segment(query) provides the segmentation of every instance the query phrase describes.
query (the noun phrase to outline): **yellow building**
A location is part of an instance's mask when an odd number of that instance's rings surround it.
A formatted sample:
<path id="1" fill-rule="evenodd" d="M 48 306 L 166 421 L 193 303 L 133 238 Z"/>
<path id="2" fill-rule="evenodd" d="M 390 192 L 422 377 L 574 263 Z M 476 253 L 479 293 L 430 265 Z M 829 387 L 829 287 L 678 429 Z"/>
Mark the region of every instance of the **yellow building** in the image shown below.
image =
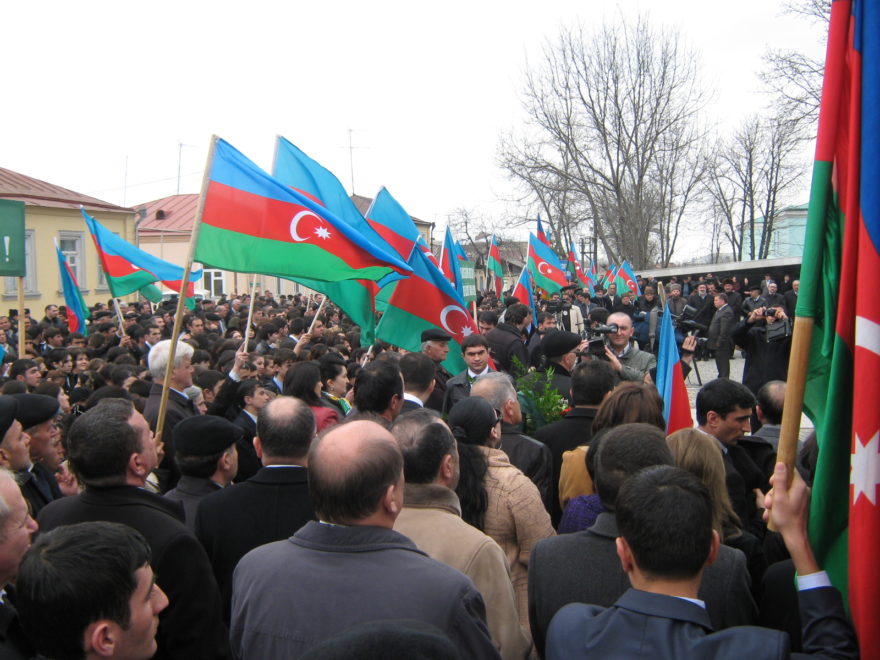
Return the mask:
<path id="1" fill-rule="evenodd" d="M 25 202 L 25 229 L 26 275 L 24 283 L 26 308 L 30 309 L 32 317 L 38 320 L 43 317 L 45 306 L 49 304 L 64 304 L 61 282 L 54 244 L 56 240 L 66 256 L 88 305 L 108 301 L 111 295 L 92 240 L 80 211 L 80 205 L 107 228 L 131 243 L 136 239 L 133 209 L 121 207 L 0 167 L 0 198 Z M 4 305 L 0 313 L 5 314 L 8 308 L 18 308 L 17 278 L 4 276 L 1 291 Z"/>

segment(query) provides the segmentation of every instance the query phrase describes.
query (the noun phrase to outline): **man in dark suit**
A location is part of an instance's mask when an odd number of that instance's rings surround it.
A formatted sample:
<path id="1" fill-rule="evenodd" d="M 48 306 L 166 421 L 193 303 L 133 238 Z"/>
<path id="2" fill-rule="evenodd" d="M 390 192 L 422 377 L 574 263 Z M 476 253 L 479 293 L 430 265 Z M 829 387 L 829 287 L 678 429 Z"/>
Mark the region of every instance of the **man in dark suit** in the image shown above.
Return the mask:
<path id="1" fill-rule="evenodd" d="M 241 557 L 255 547 L 290 536 L 308 521 L 314 519 L 313 509 L 308 499 L 307 460 L 308 449 L 315 434 L 314 416 L 309 407 L 299 400 L 291 397 L 279 397 L 270 402 L 263 410 L 257 422 L 257 434 L 253 442 L 264 467 L 248 480 L 207 496 L 200 502 L 196 518 L 196 535 L 206 550 L 223 598 L 224 617 L 228 620 L 234 569 Z"/>
<path id="2" fill-rule="evenodd" d="M 236 397 L 240 410 L 232 423 L 243 431 L 237 443 L 238 455 L 238 471 L 235 477 L 235 482 L 245 481 L 254 475 L 262 467 L 253 446 L 253 439 L 256 434 L 256 423 L 261 412 L 274 395 L 259 381 L 252 379 L 248 379 L 238 383 Z"/>
<path id="3" fill-rule="evenodd" d="M 421 332 L 422 352 L 435 363 L 434 388 L 424 405 L 436 411 L 441 413 L 446 390 L 446 382 L 453 376 L 442 364 L 448 355 L 451 336 L 441 330 L 435 329 L 429 329 Z"/>
<path id="4" fill-rule="evenodd" d="M 28 438 L 29 462 L 23 467 L 17 466 L 22 492 L 29 504 L 32 515 L 37 516 L 42 508 L 51 502 L 61 498 L 62 494 L 54 474 L 59 469 L 62 453 L 59 449 L 60 433 L 55 421 L 60 411 L 57 399 L 46 395 L 20 393 L 12 395 L 18 403 L 16 417 Z"/>
<path id="5" fill-rule="evenodd" d="M 741 308 L 742 314 L 747 317 L 754 311 L 759 308 L 766 307 L 767 303 L 766 299 L 761 295 L 761 286 L 757 284 L 750 286 L 748 291 L 749 295 L 742 303 Z"/>
<path id="6" fill-rule="evenodd" d="M 509 375 L 499 372 L 493 372 L 480 377 L 471 388 L 471 396 L 483 398 L 500 414 L 502 422 L 500 449 L 506 453 L 511 463 L 525 474 L 538 488 L 545 506 L 549 506 L 549 498 L 552 492 L 551 485 L 552 465 L 550 451 L 546 446 L 534 439 L 519 432 L 519 426 L 522 421 L 522 412 L 516 391 Z"/>
<path id="7" fill-rule="evenodd" d="M 603 435 L 596 461 L 596 487 L 605 512 L 600 514 L 594 526 L 585 531 L 561 535 L 540 541 L 533 548 L 529 564 L 529 617 L 536 648 L 543 657 L 548 628 L 555 614 L 568 603 L 578 602 L 609 608 L 628 589 L 629 583 L 616 554 L 615 539 L 618 535 L 618 524 L 614 513 L 617 496 L 623 482 L 641 469 L 656 465 L 674 465 L 673 458 L 666 444 L 664 432 L 649 424 L 627 424 L 614 428 Z M 738 550 L 723 546 L 714 565 L 707 568 L 698 596 L 706 602 L 708 615 L 716 629 L 753 623 L 757 615 L 756 606 L 751 594 L 745 556 Z"/>
<path id="8" fill-rule="evenodd" d="M 470 395 L 471 387 L 477 378 L 492 371 L 488 364 L 489 358 L 489 345 L 484 334 L 471 334 L 462 341 L 461 346 L 462 358 L 467 366 L 465 370 L 449 379 L 446 384 L 447 388 L 443 406 L 443 414 L 447 414 L 456 403 Z"/>
<path id="9" fill-rule="evenodd" d="M 179 342 L 176 349 L 175 358 L 170 380 L 166 414 L 161 432 L 157 427 L 162 388 L 165 377 L 171 341 L 163 340 L 155 345 L 151 350 L 148 357 L 149 368 L 154 380 L 143 412 L 150 428 L 165 447 L 165 454 L 157 471 L 163 493 L 175 486 L 180 474 L 174 461 L 173 430 L 177 423 L 188 417 L 200 414 L 193 402 L 184 394 L 184 390 L 192 385 L 193 368 L 191 362 L 194 349 L 188 343 Z"/>
<path id="10" fill-rule="evenodd" d="M 620 535 L 616 542 L 616 552 L 632 586 L 613 606 L 607 609 L 590 605 L 572 604 L 560 611 L 549 626 L 547 658 L 566 660 L 593 657 L 650 658 L 654 660 L 689 658 L 739 659 L 802 658 L 813 656 L 842 659 L 859 657 L 855 634 L 847 619 L 840 595 L 830 584 L 827 574 L 819 569 L 806 535 L 807 487 L 797 476 L 789 489 L 786 485 L 786 466 L 778 464 L 774 476 L 774 492 L 765 499 L 772 518 L 791 553 L 798 576 L 798 598 L 803 615 L 804 653 L 790 654 L 788 633 L 753 626 L 715 632 L 699 594 L 704 569 L 717 555 L 720 544 L 719 536 L 712 526 L 712 506 L 708 489 L 695 477 L 682 469 L 666 466 L 649 469 L 630 479 L 622 488 L 616 504 Z"/>
<path id="11" fill-rule="evenodd" d="M 152 551 L 151 565 L 157 576 L 157 584 L 168 596 L 170 603 L 160 622 L 157 634 L 158 650 L 155 658 L 228 658 L 229 654 L 227 634 L 221 618 L 220 596 L 207 556 L 195 536 L 184 526 L 182 510 L 179 504 L 144 490 L 147 477 L 157 464 L 157 451 L 146 420 L 128 400 L 107 398 L 72 423 L 67 438 L 69 462 L 86 488 L 81 494 L 60 499 L 46 506 L 37 519 L 44 532 L 63 525 L 94 521 L 118 522 L 132 526 L 145 537 Z"/>
<path id="12" fill-rule="evenodd" d="M 791 284 L 792 288 L 784 294 L 785 308 L 786 315 L 790 318 L 794 318 L 797 304 L 800 280 L 795 280 Z"/>
<path id="13" fill-rule="evenodd" d="M 216 416 L 200 415 L 183 420 L 174 429 L 175 459 L 182 475 L 177 486 L 163 495 L 168 499 L 178 502 L 183 506 L 187 528 L 194 532 L 196 512 L 199 502 L 208 495 L 228 486 L 236 475 L 238 466 L 237 442 L 241 436 L 242 430 L 227 420 Z"/>
<path id="14" fill-rule="evenodd" d="M 708 348 L 714 351 L 715 361 L 719 377 L 727 378 L 730 374 L 730 360 L 732 356 L 734 346 L 731 334 L 736 323 L 736 315 L 733 309 L 728 303 L 727 295 L 722 293 L 716 293 L 713 299 L 716 311 L 710 323 L 707 336 L 709 341 Z"/>
<path id="15" fill-rule="evenodd" d="M 425 407 L 430 399 L 435 388 L 436 378 L 436 367 L 433 360 L 423 353 L 408 353 L 400 359 L 399 366 L 404 384 L 404 401 L 402 406 L 401 413 Z"/>
<path id="16" fill-rule="evenodd" d="M 617 381 L 616 374 L 607 361 L 591 360 L 575 366 L 571 376 L 571 395 L 573 407 L 563 419 L 540 428 L 534 437 L 549 448 L 552 462 L 550 512 L 554 527 L 558 526 L 562 513 L 558 495 L 558 489 L 563 453 L 580 446 L 589 444 L 592 433 L 592 424 L 599 406 L 614 387 Z"/>

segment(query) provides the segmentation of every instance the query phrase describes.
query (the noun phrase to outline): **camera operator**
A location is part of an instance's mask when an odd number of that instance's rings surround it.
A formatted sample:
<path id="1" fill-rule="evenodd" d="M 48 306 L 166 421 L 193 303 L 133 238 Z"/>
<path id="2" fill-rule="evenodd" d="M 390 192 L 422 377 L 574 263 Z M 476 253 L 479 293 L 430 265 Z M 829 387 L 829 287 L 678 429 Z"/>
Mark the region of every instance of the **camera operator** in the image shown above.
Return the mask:
<path id="1" fill-rule="evenodd" d="M 750 312 L 746 319 L 739 324 L 733 334 L 733 340 L 745 349 L 746 355 L 743 382 L 755 395 L 765 383 L 774 380 L 786 381 L 791 343 L 791 324 L 782 307 L 760 307 Z"/>
<path id="2" fill-rule="evenodd" d="M 608 326 L 617 326 L 616 331 L 608 333 L 605 340 L 605 356 L 621 380 L 642 382 L 645 376 L 656 364 L 656 357 L 650 353 L 636 348 L 631 342 L 634 330 L 631 318 L 626 313 L 613 313 L 608 318 Z"/>

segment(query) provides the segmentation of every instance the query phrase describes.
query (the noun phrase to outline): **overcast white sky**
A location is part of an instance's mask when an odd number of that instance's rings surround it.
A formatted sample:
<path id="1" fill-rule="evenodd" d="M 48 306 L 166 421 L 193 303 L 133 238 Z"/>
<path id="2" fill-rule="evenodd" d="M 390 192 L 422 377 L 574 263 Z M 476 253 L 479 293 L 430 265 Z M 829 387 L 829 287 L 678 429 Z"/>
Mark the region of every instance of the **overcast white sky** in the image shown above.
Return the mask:
<path id="1" fill-rule="evenodd" d="M 686 41 L 701 54 L 704 79 L 715 91 L 714 118 L 729 127 L 767 103 L 755 74 L 767 46 L 797 47 L 816 55 L 824 52 L 824 37 L 805 20 L 781 15 L 780 0 L 741 0 L 736 3 L 676 0 L 634 1 L 450 1 L 433 5 L 409 2 L 197 2 L 184 0 L 143 2 L 5 2 L 0 10 L 3 102 L 0 106 L 0 166 L 120 204 L 133 205 L 177 192 L 178 145 L 183 142 L 180 192 L 198 192 L 210 136 L 218 133 L 264 168 L 270 169 L 275 135 L 282 134 L 335 173 L 350 188 L 349 129 L 353 129 L 355 192 L 371 197 L 384 184 L 411 214 L 445 226 L 447 214 L 463 207 L 502 223 L 513 188 L 495 162 L 499 135 L 522 122 L 519 94 L 526 65 L 562 27 L 582 21 L 587 27 L 648 10 L 653 22 L 678 28 Z"/>

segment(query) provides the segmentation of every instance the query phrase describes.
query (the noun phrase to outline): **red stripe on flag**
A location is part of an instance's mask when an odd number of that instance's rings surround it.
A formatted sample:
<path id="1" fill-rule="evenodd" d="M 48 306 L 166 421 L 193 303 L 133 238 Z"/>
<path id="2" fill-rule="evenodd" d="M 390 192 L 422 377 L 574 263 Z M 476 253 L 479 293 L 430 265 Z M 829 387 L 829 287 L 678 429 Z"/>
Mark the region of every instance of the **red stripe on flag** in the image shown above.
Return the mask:
<path id="1" fill-rule="evenodd" d="M 672 396 L 670 404 L 669 417 L 667 424 L 667 434 L 681 429 L 693 427 L 693 420 L 691 414 L 689 399 L 686 385 L 684 379 L 681 361 L 679 360 L 674 363 L 672 367 L 672 388 L 671 392 Z"/>
<path id="2" fill-rule="evenodd" d="M 430 282 L 412 273 L 408 279 L 399 282 L 389 303 L 398 308 L 448 332 L 458 344 L 468 335 L 478 333 L 478 329 L 468 311 L 452 299 L 445 296 Z"/>

